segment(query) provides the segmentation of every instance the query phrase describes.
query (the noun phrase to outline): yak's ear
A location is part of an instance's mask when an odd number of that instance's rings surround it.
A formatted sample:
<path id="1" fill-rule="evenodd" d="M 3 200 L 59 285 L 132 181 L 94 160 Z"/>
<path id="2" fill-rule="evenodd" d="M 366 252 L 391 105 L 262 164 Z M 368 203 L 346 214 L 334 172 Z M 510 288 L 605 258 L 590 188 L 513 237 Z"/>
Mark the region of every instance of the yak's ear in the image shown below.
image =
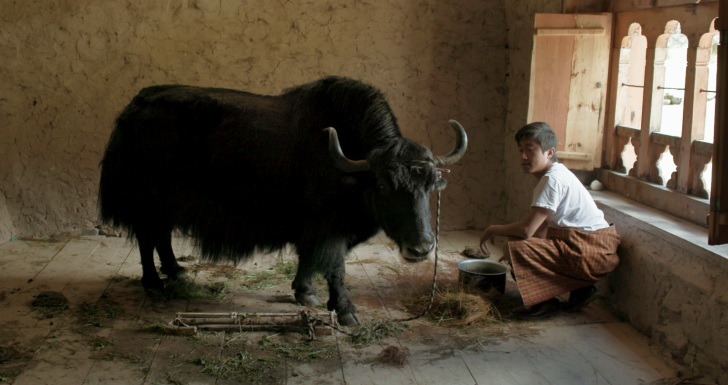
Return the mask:
<path id="1" fill-rule="evenodd" d="M 358 184 L 360 183 L 359 178 L 356 177 L 351 175 L 346 175 L 341 178 L 341 182 L 345 185 L 349 186 L 353 186 Z"/>

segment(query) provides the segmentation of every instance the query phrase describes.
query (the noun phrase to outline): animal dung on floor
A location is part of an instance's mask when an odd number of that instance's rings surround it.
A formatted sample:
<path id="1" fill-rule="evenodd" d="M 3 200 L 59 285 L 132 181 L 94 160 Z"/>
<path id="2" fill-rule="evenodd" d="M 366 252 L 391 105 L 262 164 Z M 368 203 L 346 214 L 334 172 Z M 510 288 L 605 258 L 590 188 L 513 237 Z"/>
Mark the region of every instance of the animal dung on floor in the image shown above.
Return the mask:
<path id="1" fill-rule="evenodd" d="M 483 251 L 475 249 L 470 247 L 466 247 L 460 254 L 464 256 L 471 259 L 485 259 L 490 258 L 490 253 L 484 253 Z"/>
<path id="2" fill-rule="evenodd" d="M 384 348 L 380 354 L 375 358 L 375 362 L 389 365 L 400 368 L 404 366 L 407 361 L 407 350 L 399 347 L 390 345 Z"/>
<path id="3" fill-rule="evenodd" d="M 14 357 L 19 355 L 17 351 L 12 347 L 6 347 L 0 346 L 0 363 L 4 363 L 14 358 Z"/>
<path id="4" fill-rule="evenodd" d="M 48 308 L 65 309 L 68 305 L 68 300 L 62 293 L 53 291 L 45 291 L 40 293 L 33 299 L 32 304 L 33 307 L 44 308 Z"/>
<path id="5" fill-rule="evenodd" d="M 318 336 L 333 335 L 332 326 L 336 327 L 336 319 L 333 312 L 323 315 L 306 310 L 298 312 L 270 313 L 239 313 L 235 312 L 225 313 L 177 313 L 175 318 L 164 331 L 169 334 L 184 335 L 194 335 L 198 330 L 229 331 L 296 331 L 308 334 L 309 339 L 313 340 Z"/>

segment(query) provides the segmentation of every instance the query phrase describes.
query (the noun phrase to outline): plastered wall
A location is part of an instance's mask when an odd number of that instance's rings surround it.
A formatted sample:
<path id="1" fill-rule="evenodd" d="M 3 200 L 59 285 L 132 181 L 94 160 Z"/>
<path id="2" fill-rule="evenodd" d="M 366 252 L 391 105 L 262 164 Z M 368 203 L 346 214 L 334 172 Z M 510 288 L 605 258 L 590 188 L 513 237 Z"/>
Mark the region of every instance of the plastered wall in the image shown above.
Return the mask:
<path id="1" fill-rule="evenodd" d="M 597 196 L 598 204 L 609 221 L 614 224 L 622 237 L 619 251 L 620 265 L 601 283 L 605 297 L 619 314 L 675 360 L 687 369 L 683 375 L 714 376 L 717 384 L 728 384 L 728 334 L 724 332 L 728 319 L 728 262 L 725 257 L 728 253 L 728 245 L 706 246 L 707 237 L 704 230 L 694 230 L 697 226 L 680 222 L 652 208 L 636 204 L 614 194 L 606 193 Z"/>
<path id="2" fill-rule="evenodd" d="M 508 102 L 507 70 L 509 49 L 505 2 L 498 0 L 425 2 L 410 0 L 394 2 L 229 0 L 41 0 L 7 1 L 0 5 L 0 133 L 0 243 L 14 237 L 46 236 L 55 234 L 92 232 L 97 223 L 96 198 L 100 160 L 116 115 L 139 89 L 152 84 L 178 83 L 243 89 L 273 95 L 288 87 L 329 75 L 345 75 L 372 83 L 387 94 L 405 135 L 442 153 L 450 150 L 454 140 L 446 119 L 457 118 L 468 130 L 471 148 L 460 164 L 452 167 L 442 206 L 442 229 L 482 228 L 494 218 L 502 218 L 505 210 L 503 144 Z M 532 23 L 525 16 L 517 25 L 527 27 Z"/>

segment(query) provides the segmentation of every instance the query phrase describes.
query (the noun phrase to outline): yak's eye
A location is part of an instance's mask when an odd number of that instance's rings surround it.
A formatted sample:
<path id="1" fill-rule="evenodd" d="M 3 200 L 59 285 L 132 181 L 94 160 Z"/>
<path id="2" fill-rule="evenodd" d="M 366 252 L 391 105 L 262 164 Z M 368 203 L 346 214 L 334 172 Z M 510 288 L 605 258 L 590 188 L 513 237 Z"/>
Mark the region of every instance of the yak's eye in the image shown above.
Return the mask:
<path id="1" fill-rule="evenodd" d="M 381 183 L 377 184 L 377 192 L 380 194 L 389 194 L 391 190 L 391 188 L 385 183 Z"/>

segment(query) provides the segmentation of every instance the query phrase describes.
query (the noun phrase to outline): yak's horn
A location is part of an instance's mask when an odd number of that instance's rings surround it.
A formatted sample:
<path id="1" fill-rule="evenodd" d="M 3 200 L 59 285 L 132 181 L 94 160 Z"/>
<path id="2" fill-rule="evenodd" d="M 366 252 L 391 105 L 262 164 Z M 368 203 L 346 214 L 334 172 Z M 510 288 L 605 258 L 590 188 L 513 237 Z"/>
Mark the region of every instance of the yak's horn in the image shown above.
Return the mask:
<path id="1" fill-rule="evenodd" d="M 336 130 L 332 127 L 329 127 L 324 130 L 328 132 L 329 138 L 329 154 L 333 161 L 337 169 L 349 173 L 368 171 L 370 168 L 370 164 L 368 160 L 351 160 L 344 155 L 339 142 Z"/>
<path id="2" fill-rule="evenodd" d="M 464 129 L 457 121 L 453 120 L 449 120 L 449 123 L 456 133 L 457 137 L 455 146 L 451 152 L 447 155 L 443 156 L 436 156 L 435 159 L 437 166 L 443 166 L 453 164 L 460 160 L 465 153 L 467 146 L 467 137 L 466 133 Z"/>

